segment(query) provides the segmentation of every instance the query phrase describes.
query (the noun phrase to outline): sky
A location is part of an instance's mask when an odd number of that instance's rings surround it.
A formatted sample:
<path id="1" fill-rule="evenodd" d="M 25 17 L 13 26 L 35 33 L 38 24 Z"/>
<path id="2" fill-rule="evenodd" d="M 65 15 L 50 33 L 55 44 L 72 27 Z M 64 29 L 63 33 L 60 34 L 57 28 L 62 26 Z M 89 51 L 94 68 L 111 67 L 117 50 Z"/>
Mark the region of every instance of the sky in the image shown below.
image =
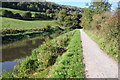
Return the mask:
<path id="1" fill-rule="evenodd" d="M 49 1 L 54 2 L 59 4 L 66 5 L 75 6 L 83 8 L 87 8 L 89 6 L 86 6 L 86 3 L 90 3 L 92 1 L 90 0 L 46 0 Z M 109 1 L 112 5 L 111 9 L 114 10 L 118 7 L 117 1 L 118 3 L 120 0 L 109 0 Z M 101 1 L 99 0 L 94 0 L 97 1 Z"/>

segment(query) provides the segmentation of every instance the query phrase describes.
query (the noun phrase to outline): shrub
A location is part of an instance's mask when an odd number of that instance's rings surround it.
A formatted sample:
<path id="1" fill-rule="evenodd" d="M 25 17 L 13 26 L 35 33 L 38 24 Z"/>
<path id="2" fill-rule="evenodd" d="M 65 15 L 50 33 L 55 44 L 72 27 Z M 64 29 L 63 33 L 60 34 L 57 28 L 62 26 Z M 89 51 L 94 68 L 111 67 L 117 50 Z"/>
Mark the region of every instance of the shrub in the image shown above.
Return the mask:
<path id="1" fill-rule="evenodd" d="M 8 10 L 3 10 L 2 12 L 2 16 L 7 17 L 8 13 Z"/>
<path id="2" fill-rule="evenodd" d="M 23 14 L 22 17 L 25 18 L 31 18 L 32 16 L 31 12 L 27 12 Z"/>
<path id="3" fill-rule="evenodd" d="M 35 14 L 35 18 L 40 18 L 41 16 L 40 12 L 39 14 L 37 13 L 35 13 Z"/>
<path id="4" fill-rule="evenodd" d="M 14 15 L 12 11 L 4 10 L 3 9 L 2 16 L 12 18 L 14 17 Z"/>
<path id="5" fill-rule="evenodd" d="M 52 27 L 49 25 L 47 25 L 46 28 L 49 29 Z"/>
<path id="6" fill-rule="evenodd" d="M 92 33 L 94 37 L 95 35 L 96 39 L 99 39 L 95 41 L 97 41 L 97 42 L 101 47 L 102 48 L 110 55 L 113 56 L 117 61 L 117 59 L 119 52 L 118 42 L 119 44 L 118 40 L 119 42 L 118 38 L 119 40 L 119 26 L 120 24 L 118 23 L 119 17 L 118 19 L 118 14 L 114 14 L 113 16 L 113 13 L 109 12 L 104 12 L 106 13 L 98 14 L 94 15 L 93 17 L 93 21 L 91 23 L 91 29 L 87 30 L 87 31 Z"/>
<path id="7" fill-rule="evenodd" d="M 47 9 L 46 12 L 48 15 L 50 13 L 50 9 Z"/>
<path id="8" fill-rule="evenodd" d="M 17 14 L 14 14 L 14 18 L 21 19 L 22 17 L 19 13 L 15 13 Z"/>

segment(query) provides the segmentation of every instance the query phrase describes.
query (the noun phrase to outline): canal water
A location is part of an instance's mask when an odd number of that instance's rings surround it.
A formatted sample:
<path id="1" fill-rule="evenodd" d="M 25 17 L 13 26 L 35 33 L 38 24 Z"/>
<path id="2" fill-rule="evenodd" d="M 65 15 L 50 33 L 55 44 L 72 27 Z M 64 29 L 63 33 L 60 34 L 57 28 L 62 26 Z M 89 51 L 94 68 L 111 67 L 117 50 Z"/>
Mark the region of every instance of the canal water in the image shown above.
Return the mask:
<path id="1" fill-rule="evenodd" d="M 0 55 L 2 54 L 2 61 L 1 59 L 0 61 L 0 65 L 2 65 L 2 70 L 0 70 L 0 72 L 3 71 L 1 72 L 12 71 L 14 67 L 14 66 L 22 60 L 26 58 L 26 56 L 30 56 L 32 52 L 32 50 L 40 46 L 43 42 L 54 38 L 61 34 L 62 33 L 58 33 L 54 34 L 46 36 L 33 38 L 28 40 L 29 39 L 19 41 L 4 45 L 0 46 L 2 49 L 2 53 L 1 52 Z"/>

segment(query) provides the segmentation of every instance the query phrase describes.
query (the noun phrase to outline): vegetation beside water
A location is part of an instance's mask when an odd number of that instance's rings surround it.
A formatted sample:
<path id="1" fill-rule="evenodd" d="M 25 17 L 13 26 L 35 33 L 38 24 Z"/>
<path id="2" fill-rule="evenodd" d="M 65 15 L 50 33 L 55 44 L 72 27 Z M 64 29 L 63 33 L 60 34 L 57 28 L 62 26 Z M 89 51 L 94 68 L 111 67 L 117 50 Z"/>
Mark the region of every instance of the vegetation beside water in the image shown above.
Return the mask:
<path id="1" fill-rule="evenodd" d="M 72 78 L 84 78 L 84 65 L 82 61 L 82 49 L 80 39 L 80 35 L 79 30 L 75 30 L 70 32 L 69 32 L 62 35 L 50 41 L 46 42 L 38 48 L 34 50 L 33 49 L 32 55 L 28 57 L 20 63 L 14 68 L 14 72 L 12 74 L 12 78 Z M 3 78 L 5 77 L 3 74 Z"/>
<path id="2" fill-rule="evenodd" d="M 80 36 L 80 34 L 79 30 L 76 30 L 76 31 L 73 36 L 71 40 L 69 41 L 69 45 L 67 46 L 67 50 L 62 56 L 58 57 L 58 58 L 54 66 L 53 65 L 53 70 L 50 70 L 53 72 L 51 72 L 49 77 L 56 78 L 85 78 L 85 74 L 84 67 L 85 67 L 83 63 L 83 59 L 82 48 Z"/>
<path id="3" fill-rule="evenodd" d="M 2 18 L 2 32 L 1 36 L 3 37 L 3 43 L 7 43 L 12 42 L 18 40 L 24 39 L 25 38 L 29 38 L 37 36 L 46 35 L 56 32 L 58 29 L 58 33 L 60 30 L 57 28 L 59 27 L 58 24 L 57 24 L 53 21 L 26 21 L 14 19 L 8 18 Z"/>

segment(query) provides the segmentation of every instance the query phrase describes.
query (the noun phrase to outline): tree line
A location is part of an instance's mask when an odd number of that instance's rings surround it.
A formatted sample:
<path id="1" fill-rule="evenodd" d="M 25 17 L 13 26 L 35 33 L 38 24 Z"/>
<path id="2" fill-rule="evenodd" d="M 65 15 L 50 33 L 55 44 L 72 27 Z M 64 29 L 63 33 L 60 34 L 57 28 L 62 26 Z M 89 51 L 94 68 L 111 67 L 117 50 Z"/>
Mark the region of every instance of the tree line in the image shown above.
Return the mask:
<path id="1" fill-rule="evenodd" d="M 52 13 L 48 13 L 48 10 L 47 12 L 43 14 L 39 12 L 35 12 L 33 15 L 33 13 L 29 11 L 25 11 L 24 13 L 14 13 L 11 11 L 7 10 L 3 10 L 2 12 L 2 16 L 5 17 L 18 19 L 27 20 L 49 20 L 54 19 L 54 16 L 56 16 Z"/>
<path id="2" fill-rule="evenodd" d="M 77 11 L 75 10 L 80 11 L 82 11 L 82 8 L 78 8 L 74 7 L 70 8 L 70 7 L 64 5 L 60 5 L 52 2 L 3 2 L 2 5 L 2 7 L 10 8 L 15 9 L 27 11 L 41 12 L 46 12 L 47 10 L 51 13 L 55 13 L 57 9 L 58 11 L 64 9 L 68 11 Z"/>

